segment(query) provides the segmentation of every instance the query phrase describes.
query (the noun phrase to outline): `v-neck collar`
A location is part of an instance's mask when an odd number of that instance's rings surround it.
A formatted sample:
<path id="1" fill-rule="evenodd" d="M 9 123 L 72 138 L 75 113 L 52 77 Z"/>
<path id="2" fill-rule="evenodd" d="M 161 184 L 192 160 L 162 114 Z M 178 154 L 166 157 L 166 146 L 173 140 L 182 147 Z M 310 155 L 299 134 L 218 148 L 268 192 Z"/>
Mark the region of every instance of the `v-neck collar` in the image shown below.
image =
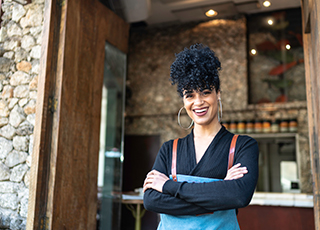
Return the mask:
<path id="1" fill-rule="evenodd" d="M 214 138 L 212 140 L 205 151 L 203 155 L 197 164 L 196 159 L 196 155 L 194 137 L 194 130 L 193 128 L 190 134 L 192 134 L 188 137 L 190 138 L 189 140 L 191 144 L 191 152 L 190 150 L 191 156 L 188 157 L 191 157 L 193 166 L 194 166 L 192 171 L 194 171 L 195 167 L 196 169 L 198 165 L 201 165 L 204 158 L 207 158 L 208 152 L 209 150 L 214 149 L 217 143 L 222 136 L 222 134 L 225 130 L 225 127 L 223 126 L 222 125 L 220 129 Z"/>

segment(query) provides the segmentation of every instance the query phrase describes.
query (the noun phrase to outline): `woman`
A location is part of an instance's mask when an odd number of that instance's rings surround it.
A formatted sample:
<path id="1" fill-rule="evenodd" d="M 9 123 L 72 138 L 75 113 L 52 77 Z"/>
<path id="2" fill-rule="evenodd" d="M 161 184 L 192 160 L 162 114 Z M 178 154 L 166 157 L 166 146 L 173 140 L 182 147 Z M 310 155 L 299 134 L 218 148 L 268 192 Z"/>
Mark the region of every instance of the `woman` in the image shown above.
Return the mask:
<path id="1" fill-rule="evenodd" d="M 177 89 L 183 100 L 185 110 L 194 123 L 194 127 L 190 134 L 179 140 L 177 145 L 176 168 L 172 169 L 173 139 L 163 144 L 158 154 L 152 170 L 147 176 L 144 182 L 144 205 L 147 210 L 161 213 L 161 221 L 158 228 L 168 230 L 176 228 L 183 229 L 239 229 L 235 210 L 248 205 L 254 192 L 258 176 L 258 147 L 255 140 L 247 136 L 239 136 L 236 142 L 233 165 L 228 171 L 230 146 L 234 135 L 221 126 L 219 119 L 219 108 L 221 104 L 220 93 L 220 82 L 218 72 L 221 68 L 220 63 L 214 52 L 202 45 L 196 44 L 176 55 L 176 59 L 171 66 L 170 78 L 173 84 L 177 84 Z M 182 179 L 175 181 L 169 178 L 175 169 L 177 174 L 187 175 L 191 178 L 205 178 L 205 182 L 197 183 L 192 179 Z"/>

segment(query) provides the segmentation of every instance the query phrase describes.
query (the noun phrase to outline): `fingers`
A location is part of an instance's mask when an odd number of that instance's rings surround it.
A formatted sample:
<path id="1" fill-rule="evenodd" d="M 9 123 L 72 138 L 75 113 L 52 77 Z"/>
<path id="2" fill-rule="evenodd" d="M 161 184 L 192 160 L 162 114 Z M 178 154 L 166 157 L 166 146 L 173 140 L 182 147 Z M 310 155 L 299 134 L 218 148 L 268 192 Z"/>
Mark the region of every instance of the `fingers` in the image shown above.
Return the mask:
<path id="1" fill-rule="evenodd" d="M 154 178 L 154 173 L 155 172 L 151 171 L 147 174 L 145 181 L 144 179 L 143 190 L 144 193 L 147 189 L 152 188 L 152 182 Z"/>
<path id="2" fill-rule="evenodd" d="M 240 167 L 241 165 L 242 164 L 238 163 L 228 170 L 227 175 L 225 178 L 225 180 L 231 180 L 238 179 L 242 177 L 246 174 L 248 173 L 248 171 L 246 167 Z"/>
<path id="3" fill-rule="evenodd" d="M 241 163 L 237 163 L 237 164 L 233 166 L 228 170 L 236 169 L 240 167 L 241 165 Z"/>
<path id="4" fill-rule="evenodd" d="M 153 170 L 148 173 L 144 182 L 143 189 L 144 193 L 147 189 L 151 188 L 156 190 L 160 192 L 162 192 L 162 188 L 165 182 L 170 179 L 166 176 L 166 175 L 155 170 Z"/>
<path id="5" fill-rule="evenodd" d="M 151 182 L 146 179 L 143 186 L 143 191 L 144 193 L 147 189 L 152 188 L 152 182 Z"/>

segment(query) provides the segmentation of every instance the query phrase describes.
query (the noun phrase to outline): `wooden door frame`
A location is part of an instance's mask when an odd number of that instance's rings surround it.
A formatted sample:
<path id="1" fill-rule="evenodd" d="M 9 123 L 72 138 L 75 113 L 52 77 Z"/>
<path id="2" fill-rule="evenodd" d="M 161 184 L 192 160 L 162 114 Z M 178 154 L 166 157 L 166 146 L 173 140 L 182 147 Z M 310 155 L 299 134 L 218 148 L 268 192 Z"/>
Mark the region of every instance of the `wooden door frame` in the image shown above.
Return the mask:
<path id="1" fill-rule="evenodd" d="M 313 186 L 313 197 L 314 209 L 315 229 L 320 230 L 320 154 L 319 150 L 320 136 L 320 125 L 319 121 L 320 117 L 320 106 L 319 104 L 320 100 L 319 87 L 320 89 L 319 73 L 320 69 L 319 65 L 320 55 L 320 46 L 319 44 L 320 40 L 319 36 L 320 26 L 320 3 L 316 0 L 301 0 L 303 32 L 304 56 L 307 100 L 308 114 L 309 141 L 310 147 L 310 152 Z"/>
<path id="2" fill-rule="evenodd" d="M 34 133 L 34 146 L 31 170 L 27 229 L 96 229 L 97 193 L 97 183 L 100 119 L 101 100 L 104 68 L 105 46 L 106 40 L 124 53 L 128 53 L 128 43 L 129 25 L 102 4 L 97 0 L 45 0 L 43 36 L 41 52 L 36 113 L 36 121 Z"/>

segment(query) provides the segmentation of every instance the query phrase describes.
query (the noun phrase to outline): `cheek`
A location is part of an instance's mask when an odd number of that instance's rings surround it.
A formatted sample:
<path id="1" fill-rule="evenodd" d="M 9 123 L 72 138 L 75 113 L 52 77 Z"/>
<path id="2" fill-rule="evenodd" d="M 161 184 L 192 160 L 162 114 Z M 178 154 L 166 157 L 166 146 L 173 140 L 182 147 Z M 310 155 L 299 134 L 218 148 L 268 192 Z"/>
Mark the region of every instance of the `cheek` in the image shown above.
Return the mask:
<path id="1" fill-rule="evenodd" d="M 184 106 L 187 113 L 190 114 L 191 112 L 191 103 L 184 102 Z"/>
<path id="2" fill-rule="evenodd" d="M 185 100 L 183 100 L 183 104 L 186 110 L 190 110 L 191 103 L 187 103 L 189 102 Z"/>

